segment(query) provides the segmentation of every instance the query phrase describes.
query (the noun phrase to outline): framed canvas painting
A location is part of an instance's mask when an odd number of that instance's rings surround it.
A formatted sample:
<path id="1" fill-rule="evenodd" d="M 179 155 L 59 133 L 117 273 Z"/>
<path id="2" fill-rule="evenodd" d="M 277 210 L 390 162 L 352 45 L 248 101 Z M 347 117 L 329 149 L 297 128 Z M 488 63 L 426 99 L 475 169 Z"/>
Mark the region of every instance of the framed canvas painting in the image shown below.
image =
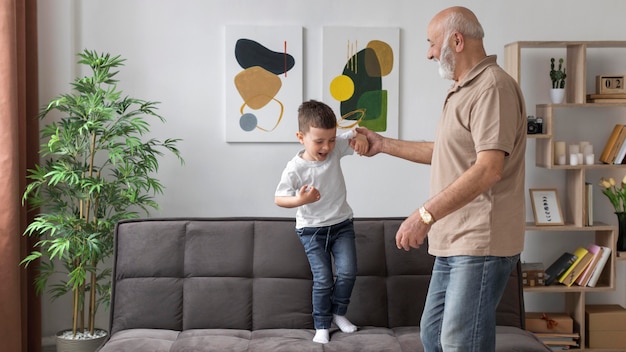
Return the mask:
<path id="1" fill-rule="evenodd" d="M 297 131 L 297 108 L 302 102 L 302 27 L 296 26 L 225 26 L 225 73 L 226 77 L 225 138 L 227 142 L 297 142 L 295 135 Z"/>
<path id="2" fill-rule="evenodd" d="M 358 125 L 380 133 L 385 136 L 398 138 L 399 66 L 399 28 L 351 27 L 324 27 L 323 32 L 323 100 L 335 110 L 338 117 L 338 125 L 340 129 L 349 129 Z"/>
<path id="3" fill-rule="evenodd" d="M 562 213 L 558 196 L 556 189 L 529 189 L 530 196 L 535 222 L 536 225 L 563 225 L 564 221 L 562 217 Z"/>

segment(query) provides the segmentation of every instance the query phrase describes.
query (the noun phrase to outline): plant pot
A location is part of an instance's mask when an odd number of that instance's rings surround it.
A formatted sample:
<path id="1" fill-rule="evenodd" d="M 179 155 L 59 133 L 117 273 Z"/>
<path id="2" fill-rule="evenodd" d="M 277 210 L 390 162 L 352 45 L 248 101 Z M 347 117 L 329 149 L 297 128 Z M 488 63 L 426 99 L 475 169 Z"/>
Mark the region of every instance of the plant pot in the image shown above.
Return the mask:
<path id="1" fill-rule="evenodd" d="M 550 90 L 550 95 L 552 103 L 557 104 L 563 103 L 565 96 L 565 89 L 563 88 L 554 88 Z"/>
<path id="2" fill-rule="evenodd" d="M 96 329 L 93 336 L 87 332 L 83 333 L 77 333 L 76 339 L 71 337 L 71 330 L 64 330 L 57 333 L 56 338 L 56 352 L 94 352 L 106 339 L 108 335 L 107 330 Z M 69 331 L 69 337 L 65 337 Z"/>
<path id="3" fill-rule="evenodd" d="M 626 212 L 616 212 L 617 217 L 618 221 L 618 237 L 617 241 L 616 250 L 621 252 L 626 251 Z"/>

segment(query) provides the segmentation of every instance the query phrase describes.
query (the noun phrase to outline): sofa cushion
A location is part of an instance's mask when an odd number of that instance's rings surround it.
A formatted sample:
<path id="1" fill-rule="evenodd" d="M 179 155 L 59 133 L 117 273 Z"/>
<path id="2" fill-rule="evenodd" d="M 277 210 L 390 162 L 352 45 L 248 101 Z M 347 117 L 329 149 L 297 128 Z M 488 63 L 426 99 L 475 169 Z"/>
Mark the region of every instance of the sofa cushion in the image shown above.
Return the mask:
<path id="1" fill-rule="evenodd" d="M 227 329 L 197 329 L 180 332 L 168 330 L 133 329 L 119 332 L 113 335 L 110 340 L 99 352 L 145 351 L 156 352 L 172 352 L 195 351 L 220 352 L 226 351 L 245 352 L 383 352 L 423 352 L 418 327 L 385 328 L 377 327 L 361 327 L 357 332 L 350 334 L 343 333 L 336 329 L 331 329 L 330 342 L 326 344 L 313 343 L 314 329 L 263 329 L 254 331 Z M 550 352 L 532 333 L 514 327 L 497 326 L 496 351 L 507 352 Z"/>

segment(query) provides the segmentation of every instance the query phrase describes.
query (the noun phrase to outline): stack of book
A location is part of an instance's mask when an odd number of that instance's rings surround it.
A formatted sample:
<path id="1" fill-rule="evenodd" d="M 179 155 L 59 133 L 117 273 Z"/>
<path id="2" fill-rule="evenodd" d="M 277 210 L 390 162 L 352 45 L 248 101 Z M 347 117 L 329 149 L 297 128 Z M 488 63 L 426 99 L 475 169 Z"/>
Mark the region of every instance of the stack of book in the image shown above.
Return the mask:
<path id="1" fill-rule="evenodd" d="M 573 253 L 567 252 L 564 253 L 546 269 L 545 282 L 546 286 L 556 283 L 563 284 L 570 287 L 574 284 L 585 287 L 595 287 L 608 260 L 611 253 L 611 248 L 594 244 L 589 244 L 586 248 L 582 247 L 578 247 Z"/>
<path id="2" fill-rule="evenodd" d="M 626 140 L 626 125 L 620 124 L 616 124 L 608 138 L 606 143 L 599 158 L 602 163 L 609 164 L 626 164 L 626 143 L 623 142 Z"/>
<path id="3" fill-rule="evenodd" d="M 579 333 L 532 333 L 553 351 L 564 350 L 568 350 L 579 346 L 578 339 L 579 341 Z"/>
<path id="4" fill-rule="evenodd" d="M 587 97 L 587 102 L 590 103 L 626 103 L 626 94 L 588 94 Z"/>

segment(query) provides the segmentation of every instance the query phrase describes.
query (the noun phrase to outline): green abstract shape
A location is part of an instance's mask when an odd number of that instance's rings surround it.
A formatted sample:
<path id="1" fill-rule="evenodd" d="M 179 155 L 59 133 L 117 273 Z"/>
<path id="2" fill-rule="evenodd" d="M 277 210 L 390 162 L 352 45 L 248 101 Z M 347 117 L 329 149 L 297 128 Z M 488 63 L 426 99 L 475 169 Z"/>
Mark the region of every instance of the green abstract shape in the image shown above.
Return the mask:
<path id="1" fill-rule="evenodd" d="M 388 99 L 387 90 L 377 90 L 373 91 L 363 92 L 360 97 L 357 104 L 357 109 L 362 109 L 365 111 L 365 115 L 359 123 L 359 126 L 364 127 L 377 132 L 382 132 L 387 130 L 387 117 Z"/>
<path id="2" fill-rule="evenodd" d="M 354 62 L 357 66 L 353 67 L 349 60 L 344 67 L 342 74 L 351 78 L 354 83 L 354 92 L 351 98 L 340 103 L 340 112 L 342 116 L 358 109 L 358 102 L 363 94 L 370 91 L 379 91 L 382 87 L 382 80 L 380 75 L 372 77 L 367 73 L 373 71 L 372 67 L 366 68 L 366 66 L 372 66 L 376 65 L 380 66 L 374 51 L 368 48 L 365 48 L 357 53 Z"/>

